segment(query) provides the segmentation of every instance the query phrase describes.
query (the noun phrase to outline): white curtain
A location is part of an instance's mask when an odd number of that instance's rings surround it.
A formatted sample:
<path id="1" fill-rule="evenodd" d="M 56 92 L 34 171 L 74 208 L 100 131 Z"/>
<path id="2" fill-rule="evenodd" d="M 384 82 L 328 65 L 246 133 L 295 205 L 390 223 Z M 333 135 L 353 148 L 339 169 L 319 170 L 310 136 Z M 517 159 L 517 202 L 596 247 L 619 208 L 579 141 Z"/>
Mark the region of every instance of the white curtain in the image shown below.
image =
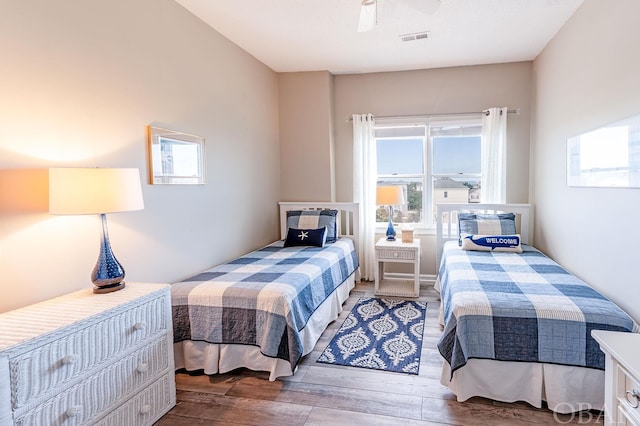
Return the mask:
<path id="1" fill-rule="evenodd" d="M 481 203 L 506 203 L 506 160 L 507 138 L 507 107 L 493 108 L 483 111 L 482 120 L 481 178 Z"/>
<path id="2" fill-rule="evenodd" d="M 362 280 L 374 281 L 375 255 L 374 247 L 375 241 L 376 182 L 377 176 L 376 151 L 375 134 L 374 136 L 375 117 L 371 114 L 353 114 L 353 201 L 359 203 L 360 216 L 359 243 L 359 255 L 360 269 Z"/>

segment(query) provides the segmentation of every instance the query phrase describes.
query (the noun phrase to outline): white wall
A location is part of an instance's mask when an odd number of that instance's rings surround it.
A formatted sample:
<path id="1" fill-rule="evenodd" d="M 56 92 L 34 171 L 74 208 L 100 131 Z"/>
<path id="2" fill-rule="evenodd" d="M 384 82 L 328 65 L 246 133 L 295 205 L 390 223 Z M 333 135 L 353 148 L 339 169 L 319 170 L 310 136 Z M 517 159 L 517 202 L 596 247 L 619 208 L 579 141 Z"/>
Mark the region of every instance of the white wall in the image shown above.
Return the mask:
<path id="1" fill-rule="evenodd" d="M 128 281 L 173 282 L 267 243 L 278 237 L 279 164 L 277 75 L 171 0 L 95 0 L 35 1 L 3 1 L 0 12 L 0 185 L 0 312 L 90 286 L 89 276 L 98 256 L 100 229 L 98 216 L 52 216 L 47 213 L 46 168 L 64 166 L 139 167 L 143 183 L 145 210 L 108 215 L 111 243 L 116 256 L 125 267 Z M 155 122 L 172 129 L 205 136 L 208 184 L 199 186 L 148 185 L 145 126 Z"/>
<path id="2" fill-rule="evenodd" d="M 640 113 L 640 57 L 639 53 L 640 33 L 640 3 L 636 0 L 618 0 L 614 1 L 586 0 L 583 4 L 533 63 L 534 104 L 532 123 L 532 164 L 531 168 L 532 200 L 536 207 L 535 244 L 569 270 L 586 281 L 629 312 L 636 320 L 640 320 L 640 286 L 637 269 L 639 260 L 637 242 L 640 238 L 640 228 L 636 226 L 640 202 L 640 189 L 570 188 L 566 186 L 566 139 L 572 136 Z"/>

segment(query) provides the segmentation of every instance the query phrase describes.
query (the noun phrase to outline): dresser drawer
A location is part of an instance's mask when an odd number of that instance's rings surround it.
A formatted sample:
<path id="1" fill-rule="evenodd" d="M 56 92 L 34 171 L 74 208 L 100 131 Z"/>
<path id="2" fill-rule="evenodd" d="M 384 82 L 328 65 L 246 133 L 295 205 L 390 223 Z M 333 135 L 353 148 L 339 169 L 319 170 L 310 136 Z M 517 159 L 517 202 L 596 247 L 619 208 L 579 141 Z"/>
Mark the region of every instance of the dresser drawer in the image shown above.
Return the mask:
<path id="1" fill-rule="evenodd" d="M 620 383 L 619 391 L 617 397 L 619 408 L 625 414 L 624 418 L 628 420 L 627 424 L 636 425 L 640 425 L 640 383 L 632 378 L 628 371 L 618 364 L 618 375 Z"/>
<path id="2" fill-rule="evenodd" d="M 381 260 L 385 259 L 392 260 L 416 260 L 416 250 L 410 249 L 409 250 L 391 249 L 379 248 L 381 249 L 376 249 L 376 254 L 377 258 Z"/>
<path id="3" fill-rule="evenodd" d="M 170 371 L 138 394 L 132 399 L 127 402 L 103 419 L 96 423 L 96 425 L 103 426 L 112 426 L 135 425 L 137 426 L 150 425 L 162 417 L 175 403 L 175 395 L 174 372 Z"/>
<path id="4" fill-rule="evenodd" d="M 9 359 L 11 379 L 11 397 L 13 409 L 17 410 L 50 390 L 74 379 L 86 372 L 154 335 L 163 332 L 169 327 L 165 313 L 166 299 L 159 297 L 112 316 L 92 322 L 87 320 L 87 326 L 28 352 Z"/>
<path id="5" fill-rule="evenodd" d="M 629 414 L 622 406 L 618 406 L 618 414 L 617 419 L 616 426 L 638 426 L 640 423 L 637 423 L 639 422 L 633 420 Z"/>
<path id="6" fill-rule="evenodd" d="M 16 425 L 26 426 L 31 425 L 35 426 L 58 425 L 72 426 L 85 424 L 95 420 L 98 415 L 111 406 L 119 404 L 136 395 L 145 385 L 158 377 L 160 373 L 173 370 L 173 366 L 169 366 L 169 353 L 167 349 L 172 343 L 170 334 L 165 334 L 159 339 L 150 343 L 137 351 L 99 371 L 95 374 L 41 404 L 22 413 L 17 412 Z"/>

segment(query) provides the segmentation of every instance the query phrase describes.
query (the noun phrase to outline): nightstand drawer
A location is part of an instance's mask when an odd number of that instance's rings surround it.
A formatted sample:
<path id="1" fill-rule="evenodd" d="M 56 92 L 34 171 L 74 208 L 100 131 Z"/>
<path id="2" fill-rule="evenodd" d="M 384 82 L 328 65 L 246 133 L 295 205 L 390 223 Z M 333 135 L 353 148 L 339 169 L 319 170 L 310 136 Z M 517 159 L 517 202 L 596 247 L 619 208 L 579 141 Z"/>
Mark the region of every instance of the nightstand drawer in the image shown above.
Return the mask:
<path id="1" fill-rule="evenodd" d="M 378 259 L 387 259 L 391 260 L 395 259 L 400 260 L 416 260 L 416 250 L 411 249 L 407 250 L 397 249 L 390 249 L 382 248 L 380 249 L 376 249 L 376 254 Z"/>
<path id="2" fill-rule="evenodd" d="M 604 400 L 605 422 L 607 426 L 631 425 L 640 426 L 640 359 L 638 355 L 640 348 L 640 334 L 602 330 L 592 330 L 591 334 L 598 343 L 605 356 L 605 396 Z"/>
<path id="3" fill-rule="evenodd" d="M 618 414 L 617 419 L 616 426 L 636 426 L 639 424 L 633 420 L 622 406 L 618 406 Z"/>
<path id="4" fill-rule="evenodd" d="M 628 424 L 640 424 L 640 384 L 632 378 L 630 373 L 626 369 L 619 365 L 617 365 L 620 384 L 619 391 L 617 395 L 618 404 L 620 409 L 626 413 L 625 417 L 632 419 L 633 423 Z"/>

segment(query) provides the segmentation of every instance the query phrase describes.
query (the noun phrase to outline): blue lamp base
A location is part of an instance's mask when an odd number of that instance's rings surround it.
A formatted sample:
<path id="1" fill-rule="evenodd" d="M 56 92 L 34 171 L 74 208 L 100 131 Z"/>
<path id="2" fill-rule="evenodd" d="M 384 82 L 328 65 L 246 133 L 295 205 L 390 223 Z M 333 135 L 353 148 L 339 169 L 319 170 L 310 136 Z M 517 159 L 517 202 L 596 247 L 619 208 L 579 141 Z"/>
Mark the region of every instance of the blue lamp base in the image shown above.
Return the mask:
<path id="1" fill-rule="evenodd" d="M 98 287 L 94 287 L 93 292 L 95 294 L 101 294 L 108 293 L 120 290 L 124 288 L 125 287 L 125 283 L 123 280 L 122 282 L 110 285 L 102 286 Z"/>
<path id="2" fill-rule="evenodd" d="M 395 230 L 393 226 L 392 217 L 393 207 L 389 205 L 389 220 L 388 227 L 386 233 L 386 240 L 391 241 L 395 241 L 396 239 L 396 234 Z"/>
<path id="3" fill-rule="evenodd" d="M 123 280 L 125 276 L 125 270 L 115 257 L 111 248 L 108 236 L 106 214 L 101 214 L 102 226 L 102 234 L 99 257 L 91 275 L 91 279 L 95 287 L 93 292 L 99 294 L 113 292 L 121 289 L 125 287 L 125 283 Z"/>

